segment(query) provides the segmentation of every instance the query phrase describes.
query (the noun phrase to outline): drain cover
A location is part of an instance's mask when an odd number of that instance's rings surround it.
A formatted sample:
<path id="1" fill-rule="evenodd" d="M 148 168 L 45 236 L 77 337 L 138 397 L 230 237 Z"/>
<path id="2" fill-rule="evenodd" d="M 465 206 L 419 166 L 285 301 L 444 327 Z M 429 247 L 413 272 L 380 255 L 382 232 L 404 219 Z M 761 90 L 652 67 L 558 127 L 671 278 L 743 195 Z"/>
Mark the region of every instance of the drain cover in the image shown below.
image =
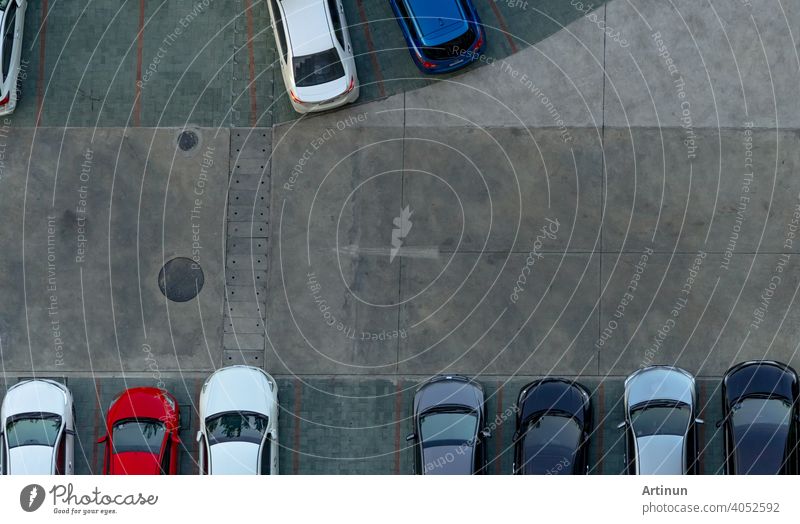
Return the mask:
<path id="1" fill-rule="evenodd" d="M 168 261 L 162 268 L 158 277 L 158 284 L 162 294 L 170 300 L 177 302 L 185 302 L 195 298 L 202 288 L 204 283 L 204 274 L 200 265 L 190 258 L 180 257 Z"/>
<path id="2" fill-rule="evenodd" d="M 196 147 L 199 141 L 199 138 L 196 132 L 191 130 L 185 130 L 179 134 L 178 139 L 178 145 L 181 150 L 185 152 L 190 151 Z"/>

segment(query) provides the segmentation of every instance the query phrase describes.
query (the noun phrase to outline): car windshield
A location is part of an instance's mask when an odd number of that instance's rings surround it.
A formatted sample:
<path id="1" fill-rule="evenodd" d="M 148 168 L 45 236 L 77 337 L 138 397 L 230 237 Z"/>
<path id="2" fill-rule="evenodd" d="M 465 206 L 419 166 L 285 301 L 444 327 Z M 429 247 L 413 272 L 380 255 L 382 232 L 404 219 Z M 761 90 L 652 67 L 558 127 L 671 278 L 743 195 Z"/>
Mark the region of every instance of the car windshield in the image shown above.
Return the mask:
<path id="1" fill-rule="evenodd" d="M 268 425 L 268 419 L 262 415 L 251 413 L 247 413 L 231 412 L 207 418 L 206 425 L 210 445 L 226 442 L 234 441 L 255 443 L 260 445 Z"/>
<path id="2" fill-rule="evenodd" d="M 640 408 L 634 408 L 631 415 L 633 432 L 637 438 L 656 435 L 685 435 L 688 429 L 691 413 L 689 406 L 683 403 L 672 405 L 646 405 Z"/>
<path id="3" fill-rule="evenodd" d="M 293 61 L 295 82 L 298 87 L 309 87 L 324 84 L 338 79 L 344 76 L 344 69 L 338 54 L 335 48 L 330 48 L 329 50 L 309 55 L 294 57 Z"/>
<path id="4" fill-rule="evenodd" d="M 781 472 L 785 457 L 785 452 L 790 426 L 791 406 L 782 399 L 759 399 L 751 398 L 734 405 L 732 419 L 737 467 L 737 473 L 762 474 L 776 474 Z"/>
<path id="5" fill-rule="evenodd" d="M 439 412 L 422 416 L 420 421 L 422 442 L 425 447 L 453 445 L 462 445 L 473 440 L 477 432 L 478 417 L 472 412 Z"/>
<path id="6" fill-rule="evenodd" d="M 43 413 L 32 413 L 22 415 L 11 419 L 6 426 L 6 431 L 9 448 L 31 445 L 36 445 L 54 447 L 61 424 L 61 417 L 55 414 Z"/>
<path id="7" fill-rule="evenodd" d="M 165 425 L 161 422 L 157 420 L 123 420 L 114 425 L 112 431 L 112 441 L 115 454 L 130 452 L 143 452 L 157 455 L 159 454 L 166 430 Z"/>
<path id="8" fill-rule="evenodd" d="M 576 452 L 579 446 L 582 432 L 576 420 L 570 417 L 548 415 L 531 422 L 528 427 L 523 440 L 523 462 L 521 466 L 525 474 L 567 474 L 572 472 Z"/>
<path id="9" fill-rule="evenodd" d="M 9 4 L 11 0 L 0 0 L 0 11 L 4 11 L 7 7 Z"/>

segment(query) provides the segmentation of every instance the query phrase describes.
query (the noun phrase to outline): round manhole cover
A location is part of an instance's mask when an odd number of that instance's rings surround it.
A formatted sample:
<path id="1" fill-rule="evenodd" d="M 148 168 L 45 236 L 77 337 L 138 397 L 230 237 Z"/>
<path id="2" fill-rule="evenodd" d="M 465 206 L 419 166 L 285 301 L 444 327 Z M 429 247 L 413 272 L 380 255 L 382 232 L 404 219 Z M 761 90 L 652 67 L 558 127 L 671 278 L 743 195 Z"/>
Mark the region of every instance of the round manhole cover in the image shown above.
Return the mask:
<path id="1" fill-rule="evenodd" d="M 162 268 L 158 277 L 158 284 L 162 294 L 170 300 L 177 302 L 185 302 L 195 298 L 202 288 L 204 283 L 204 274 L 199 264 L 190 258 L 180 257 L 168 261 Z"/>
<path id="2" fill-rule="evenodd" d="M 197 145 L 199 141 L 198 135 L 195 131 L 191 130 L 185 130 L 179 134 L 178 139 L 178 143 L 179 147 L 182 151 L 187 152 L 193 150 Z"/>

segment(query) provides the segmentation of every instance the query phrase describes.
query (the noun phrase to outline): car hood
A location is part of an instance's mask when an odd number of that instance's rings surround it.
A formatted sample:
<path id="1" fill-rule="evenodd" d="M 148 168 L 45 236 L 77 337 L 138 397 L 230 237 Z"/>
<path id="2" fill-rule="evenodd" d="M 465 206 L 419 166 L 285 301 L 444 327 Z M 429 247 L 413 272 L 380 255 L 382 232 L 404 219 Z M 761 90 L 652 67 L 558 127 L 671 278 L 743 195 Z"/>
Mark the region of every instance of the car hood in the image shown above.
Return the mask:
<path id="1" fill-rule="evenodd" d="M 53 473 L 53 461 L 54 449 L 48 446 L 30 445 L 28 446 L 17 446 L 9 450 L 9 462 L 8 473 L 14 475 L 49 475 Z"/>
<path id="2" fill-rule="evenodd" d="M 580 387 L 561 380 L 554 381 L 544 381 L 531 385 L 519 399 L 518 404 L 520 411 L 520 420 L 524 423 L 534 414 L 551 410 L 565 412 L 577 418 L 582 425 L 584 421 L 584 411 L 587 400 Z"/>
<path id="3" fill-rule="evenodd" d="M 793 400 L 796 379 L 793 371 L 776 364 L 764 362 L 758 362 L 743 366 L 729 373 L 725 379 L 727 401 L 734 402 L 738 399 L 753 395 L 778 395 Z"/>
<path id="4" fill-rule="evenodd" d="M 464 445 L 462 446 L 446 445 L 444 446 L 432 446 L 424 449 L 423 454 L 423 472 L 427 475 L 468 475 L 473 473 L 472 467 L 474 447 Z"/>
<path id="5" fill-rule="evenodd" d="M 693 378 L 674 368 L 659 367 L 644 369 L 629 377 L 625 384 L 626 394 L 629 406 L 633 406 L 643 402 L 658 400 L 667 400 L 681 402 L 693 407 L 694 382 Z"/>
<path id="6" fill-rule="evenodd" d="M 258 455 L 260 446 L 256 444 L 247 442 L 226 442 L 222 443 L 211 445 L 211 472 L 216 475 L 251 475 L 257 473 L 257 469 Z"/>
<path id="7" fill-rule="evenodd" d="M 684 475 L 684 437 L 672 435 L 655 435 L 653 436 L 640 437 L 636 439 L 638 463 L 638 474 L 645 475 Z"/>
<path id="8" fill-rule="evenodd" d="M 110 427 L 117 421 L 125 419 L 155 419 L 165 421 L 172 420 L 176 422 L 178 406 L 177 401 L 168 393 L 156 388 L 143 388 L 131 388 L 123 392 L 109 408 L 107 417 Z M 174 410 L 164 398 L 170 398 L 175 405 Z"/>
<path id="9" fill-rule="evenodd" d="M 159 457 L 151 453 L 143 452 L 124 452 L 112 456 L 111 470 L 109 474 L 116 475 L 157 475 L 161 473 L 160 468 Z"/>
<path id="10" fill-rule="evenodd" d="M 233 366 L 219 370 L 208 379 L 201 394 L 201 406 L 204 418 L 220 413 L 235 411 L 240 412 L 244 411 L 258 413 L 270 416 L 276 401 L 276 394 L 270 387 L 270 383 L 265 374 L 258 369 L 241 366 Z"/>
<path id="11" fill-rule="evenodd" d="M 424 384 L 416 394 L 415 399 L 415 413 L 421 413 L 430 408 L 442 405 L 452 405 L 465 407 L 474 410 L 482 409 L 484 398 L 483 391 L 476 384 L 460 379 L 447 379 L 441 378 Z"/>
<path id="12" fill-rule="evenodd" d="M 9 389 L 3 402 L 3 416 L 8 417 L 21 413 L 40 412 L 53 413 L 65 418 L 67 402 L 67 398 L 63 389 L 51 382 L 42 380 L 35 380 L 19 383 Z"/>
<path id="13" fill-rule="evenodd" d="M 302 87 L 296 87 L 296 91 L 298 98 L 304 102 L 309 103 L 317 103 L 324 102 L 341 95 L 346 91 L 349 86 L 351 75 L 347 74 L 347 69 L 345 66 L 345 75 L 333 81 L 317 85 Z"/>

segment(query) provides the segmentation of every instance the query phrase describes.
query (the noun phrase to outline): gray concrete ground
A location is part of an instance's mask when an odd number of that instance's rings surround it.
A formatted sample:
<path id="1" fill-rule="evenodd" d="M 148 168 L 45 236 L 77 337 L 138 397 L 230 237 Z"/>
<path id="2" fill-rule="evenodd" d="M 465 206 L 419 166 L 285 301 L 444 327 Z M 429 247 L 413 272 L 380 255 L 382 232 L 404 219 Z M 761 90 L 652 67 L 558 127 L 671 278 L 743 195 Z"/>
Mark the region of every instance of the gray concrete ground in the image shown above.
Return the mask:
<path id="1" fill-rule="evenodd" d="M 481 2 L 481 14 L 493 30 L 484 62 L 465 74 L 422 80 L 397 44 L 397 27 L 385 21 L 385 4 L 346 2 L 365 83 L 363 103 L 321 116 L 292 119 L 275 69 L 263 1 L 216 1 L 215 9 L 195 18 L 140 89 L 136 80 L 191 6 L 183 2 L 157 4 L 143 1 L 100 7 L 85 3 L 62 11 L 64 23 L 48 22 L 45 37 L 37 29 L 44 12 L 39 3 L 31 10 L 25 103 L 2 127 L 0 277 L 0 354 L 7 384 L 30 374 L 65 377 L 77 400 L 82 453 L 79 472 L 97 471 L 103 410 L 118 389 L 164 379 L 185 407 L 183 472 L 194 472 L 195 401 L 204 376 L 220 365 L 242 362 L 263 366 L 278 378 L 281 398 L 281 470 L 286 473 L 408 473 L 412 460 L 405 444 L 414 385 L 437 372 L 473 374 L 488 387 L 490 419 L 511 406 L 520 387 L 535 376 L 574 376 L 592 389 L 597 426 L 592 438 L 592 473 L 615 474 L 622 470 L 622 378 L 648 363 L 677 364 L 696 374 L 705 425 L 703 472 L 720 471 L 719 378 L 730 365 L 750 358 L 773 358 L 798 366 L 798 229 L 800 225 L 800 108 L 793 88 L 800 82 L 800 49 L 795 41 L 800 11 L 786 1 L 715 3 L 614 0 L 583 16 L 576 2 Z M 165 300 L 156 282 L 165 261 L 197 252 L 206 279 L 199 297 L 182 304 Z M 492 473 L 509 473 L 512 426 L 502 423 L 491 446 Z M 199 142 L 188 152 L 177 147 L 179 131 L 190 122 Z M 110 22 L 100 39 L 87 30 L 100 17 Z"/>

